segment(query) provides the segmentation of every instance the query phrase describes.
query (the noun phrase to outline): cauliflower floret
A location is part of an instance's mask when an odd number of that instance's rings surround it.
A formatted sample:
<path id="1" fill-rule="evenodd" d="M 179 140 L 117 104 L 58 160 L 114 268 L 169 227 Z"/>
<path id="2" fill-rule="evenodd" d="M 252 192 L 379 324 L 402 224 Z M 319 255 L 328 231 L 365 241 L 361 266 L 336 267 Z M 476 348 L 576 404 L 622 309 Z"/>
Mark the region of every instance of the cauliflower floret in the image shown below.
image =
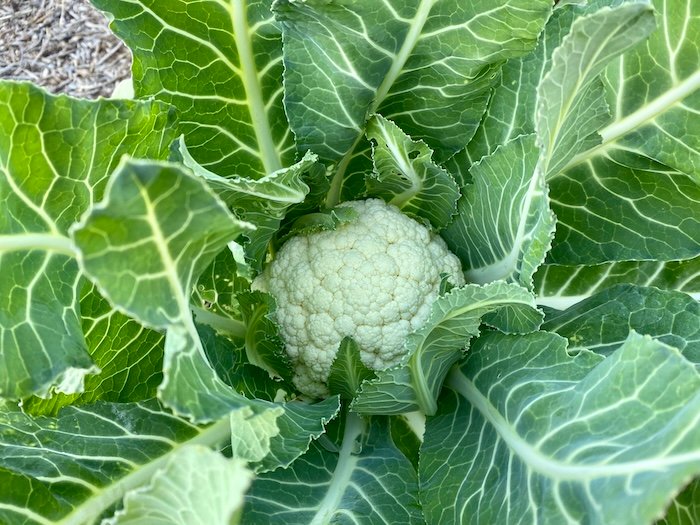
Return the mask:
<path id="1" fill-rule="evenodd" d="M 320 398 L 328 395 L 327 379 L 340 342 L 346 336 L 352 337 L 360 347 L 362 362 L 371 369 L 385 369 L 400 362 L 406 336 L 424 324 L 430 314 L 430 306 L 438 296 L 442 274 L 446 274 L 452 285 L 459 286 L 465 283 L 459 260 L 448 249 L 444 241 L 425 227 L 382 200 L 372 199 L 344 203 L 339 206 L 354 208 L 357 218 L 332 230 L 297 236 L 287 241 L 263 274 L 254 281 L 253 288 L 270 292 L 277 301 L 276 322 L 295 370 L 294 382 L 299 391 L 311 397 Z"/>

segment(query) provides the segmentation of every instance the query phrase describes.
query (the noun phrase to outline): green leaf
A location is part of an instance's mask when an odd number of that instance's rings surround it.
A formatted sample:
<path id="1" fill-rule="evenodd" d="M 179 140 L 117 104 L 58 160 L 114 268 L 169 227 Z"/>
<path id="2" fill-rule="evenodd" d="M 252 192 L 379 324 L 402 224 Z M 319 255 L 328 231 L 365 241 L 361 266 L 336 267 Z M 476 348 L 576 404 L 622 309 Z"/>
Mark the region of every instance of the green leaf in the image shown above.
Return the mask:
<path id="1" fill-rule="evenodd" d="M 327 195 L 330 189 L 330 175 L 332 168 L 318 162 L 306 174 L 304 179 L 309 187 L 309 192 L 302 203 L 292 205 L 287 212 L 283 226 L 279 233 L 278 237 L 283 237 L 286 230 L 285 225 L 293 223 L 298 218 L 325 208 L 324 204 Z"/>
<path id="2" fill-rule="evenodd" d="M 569 339 L 569 353 L 585 349 L 591 350 L 602 355 L 609 355 L 625 341 L 630 330 L 649 335 L 670 346 L 677 348 L 688 359 L 700 368 L 700 303 L 683 293 L 629 285 L 618 285 L 609 288 L 582 301 L 564 311 L 549 311 L 542 328 L 559 334 Z"/>
<path id="3" fill-rule="evenodd" d="M 535 286 L 538 304 L 552 308 L 563 310 L 611 286 L 625 283 L 643 286 L 652 286 L 666 290 L 683 292 L 700 301 L 700 257 L 683 261 L 660 262 L 654 261 L 630 262 L 615 262 L 590 266 L 571 266 L 550 264 L 542 266 L 535 276 Z"/>
<path id="4" fill-rule="evenodd" d="M 330 452 L 314 441 L 309 451 L 288 468 L 258 476 L 248 494 L 243 523 L 310 524 L 341 523 L 349 520 L 355 523 L 387 523 L 420 524 L 423 520 L 417 500 L 418 485 L 415 471 L 409 461 L 396 449 L 389 436 L 388 421 L 384 418 L 375 418 L 368 424 L 357 416 L 349 414 L 339 451 Z"/>
<path id="5" fill-rule="evenodd" d="M 141 0 L 94 0 L 93 4 L 114 16 L 111 28 L 131 49 L 134 59 L 132 70 L 135 94 L 140 98 L 154 97 L 167 102 L 178 108 L 182 116 L 180 126 L 194 159 L 205 167 L 222 176 L 241 176 L 258 179 L 292 163 L 294 157 L 293 137 L 288 127 L 282 103 L 282 50 L 281 35 L 270 11 L 271 0 L 233 0 L 229 2 L 174 0 L 164 3 Z"/>
<path id="6" fill-rule="evenodd" d="M 202 344 L 208 362 L 221 380 L 232 388 L 236 392 L 248 398 L 269 401 L 274 401 L 281 397 L 286 397 L 285 393 L 293 391 L 293 387 L 271 377 L 267 371 L 250 363 L 247 359 L 244 344 L 239 340 L 233 340 L 214 331 L 211 327 L 203 325 L 197 325 L 198 334 Z"/>
<path id="7" fill-rule="evenodd" d="M 126 494 L 123 509 L 118 511 L 112 519 L 106 520 L 105 525 L 206 525 L 217 524 L 226 525 L 238 523 L 238 513 L 244 502 L 244 495 L 252 480 L 252 472 L 247 469 L 245 463 L 241 460 L 226 458 L 219 453 L 198 445 L 188 445 L 171 454 L 162 470 L 155 473 L 149 485 Z"/>
<path id="8" fill-rule="evenodd" d="M 626 3 L 615 7 L 604 7 L 592 14 L 578 18 L 572 25 L 571 30 L 552 55 L 550 69 L 539 84 L 537 92 L 537 110 L 535 122 L 539 145 L 542 149 L 541 170 L 546 175 L 556 175 L 576 154 L 591 148 L 601 141 L 596 132 L 608 121 L 609 114 L 603 86 L 597 77 L 611 61 L 644 39 L 655 27 L 653 8 L 649 2 L 640 0 Z"/>
<path id="9" fill-rule="evenodd" d="M 104 201 L 94 206 L 72 230 L 74 240 L 80 251 L 79 260 L 82 268 L 111 302 L 149 327 L 167 330 L 163 370 L 164 378 L 159 388 L 159 397 L 177 413 L 201 422 L 215 421 L 233 409 L 248 405 L 247 401 L 218 378 L 207 359 L 190 311 L 190 295 L 196 280 L 228 242 L 250 228 L 249 224 L 236 220 L 202 180 L 194 177 L 173 164 L 127 160 L 118 169 L 108 183 Z"/>
<path id="10" fill-rule="evenodd" d="M 89 375 L 85 378 L 84 391 L 78 394 L 55 394 L 49 400 L 33 397 L 23 401 L 23 409 L 34 415 L 56 415 L 60 408 L 73 404 L 82 405 L 98 401 L 117 402 L 129 402 L 140 401 L 155 397 L 157 387 L 162 379 L 162 372 L 164 337 L 161 333 L 145 328 L 132 319 L 117 311 L 98 293 L 94 286 L 89 285 L 84 288 L 80 302 L 82 326 L 90 356 L 100 369 L 100 374 Z"/>
<path id="11" fill-rule="evenodd" d="M 246 177 L 238 177 L 225 178 L 208 171 L 191 158 L 182 138 L 179 143 L 178 156 L 195 174 L 206 180 L 208 184 L 238 217 L 253 224 L 257 229 L 245 234 L 249 241 L 244 244 L 247 259 L 253 268 L 259 271 L 264 261 L 269 242 L 280 227 L 281 222 L 290 207 L 303 202 L 310 189 L 305 180 L 307 173 L 316 167 L 317 156 L 307 153 L 300 161 L 288 168 L 284 168 L 256 180 L 252 180 Z"/>
<path id="12" fill-rule="evenodd" d="M 237 411 L 207 427 L 197 427 L 167 412 L 155 401 L 125 404 L 100 404 L 62 409 L 57 418 L 31 418 L 19 410 L 5 406 L 0 407 L 0 487 L 0 522 L 37 524 L 56 523 L 91 523 L 117 504 L 126 493 L 124 509 L 117 513 L 115 523 L 135 523 L 147 518 L 147 523 L 158 523 L 157 519 L 178 521 L 166 509 L 180 511 L 183 504 L 190 510 L 205 502 L 211 507 L 195 513 L 205 518 L 217 508 L 224 512 L 216 501 L 234 497 L 224 485 L 237 478 L 250 476 L 241 470 L 240 460 L 255 460 L 258 472 L 287 466 L 308 450 L 310 443 L 324 431 L 326 423 L 337 415 L 340 405 L 338 397 L 313 405 L 297 402 L 280 405 L 261 401 Z M 218 448 L 228 445 L 233 436 L 234 462 L 202 447 Z M 250 457 L 251 446 L 256 449 L 256 457 Z M 213 517 L 205 523 L 220 523 Z"/>
<path id="13" fill-rule="evenodd" d="M 653 0 L 659 18 L 658 28 L 643 45 L 629 51 L 609 65 L 604 72 L 607 96 L 613 119 L 600 131 L 601 143 L 597 149 L 571 160 L 570 165 L 579 163 L 608 149 L 628 150 L 653 159 L 700 181 L 700 125 L 696 116 L 700 108 L 700 68 L 697 60 L 700 37 L 700 5 L 692 0 Z"/>
<path id="14" fill-rule="evenodd" d="M 296 401 L 282 404 L 278 402 L 289 396 L 286 390 L 291 390 L 287 385 L 275 381 L 264 371 L 240 359 L 241 351 L 225 339 L 217 336 L 209 329 L 199 329 L 210 361 L 223 380 L 234 388 L 236 392 L 251 398 L 244 408 L 231 412 L 231 455 L 252 463 L 255 472 L 264 472 L 287 467 L 298 457 L 307 451 L 311 442 L 324 433 L 326 424 L 336 417 L 340 409 L 339 397 L 332 397 L 313 405 Z M 228 354 L 232 358 L 228 363 L 224 360 Z M 226 364 L 231 364 L 231 368 L 227 369 Z"/>
<path id="15" fill-rule="evenodd" d="M 482 159 L 470 168 L 474 183 L 463 188 L 463 196 L 459 203 L 459 212 L 453 223 L 444 231 L 443 235 L 450 248 L 462 261 L 467 281 L 483 284 L 499 280 L 517 283 L 527 288 L 532 288 L 532 276 L 544 259 L 553 238 L 555 218 L 549 208 L 548 192 L 541 172 L 536 169 L 539 155 L 533 134 L 519 137 L 495 150 L 491 155 Z"/>
<path id="16" fill-rule="evenodd" d="M 550 69 L 551 55 L 571 29 L 571 25 L 577 16 L 594 10 L 589 1 L 587 5 L 571 5 L 561 6 L 560 2 L 552 14 L 539 38 L 536 48 L 525 56 L 510 59 L 503 66 L 499 80 L 494 89 L 480 126 L 464 152 L 449 161 L 450 171 L 456 174 L 462 174 L 470 166 L 485 156 L 491 155 L 498 146 L 505 144 L 521 135 L 527 135 L 535 131 L 535 119 L 537 99 L 537 88 L 543 77 Z"/>
<path id="17" fill-rule="evenodd" d="M 342 399 L 351 400 L 355 397 L 363 381 L 371 379 L 375 377 L 375 373 L 364 364 L 361 359 L 360 347 L 351 337 L 345 337 L 341 342 L 332 365 L 328 379 L 328 387 L 331 394 L 338 394 Z"/>
<path id="18" fill-rule="evenodd" d="M 91 361 L 81 328 L 79 303 L 83 282 L 73 257 L 75 249 L 67 235 L 68 228 L 102 195 L 108 177 L 123 154 L 159 158 L 166 156 L 167 144 L 174 136 L 172 117 L 167 106 L 154 102 L 112 101 L 108 100 L 88 101 L 50 95 L 38 88 L 24 83 L 0 82 L 0 247 L 0 265 L 3 269 L 0 291 L 0 395 L 14 399 L 35 394 L 46 397 L 53 390 L 70 394 L 82 391 L 85 374 L 99 371 Z"/>
<path id="19" fill-rule="evenodd" d="M 425 424 L 425 416 L 417 411 L 409 414 L 390 417 L 391 436 L 394 443 L 399 450 L 408 458 L 415 469 L 418 470 L 420 445 L 421 446 Z M 412 423 L 417 419 L 421 426 L 417 429 Z"/>
<path id="20" fill-rule="evenodd" d="M 700 253 L 700 244 L 693 227 L 697 222 L 697 187 L 688 177 L 696 177 L 699 156 L 693 128 L 698 107 L 697 90 L 700 86 L 696 46 L 690 43 L 700 30 L 695 6 L 681 0 L 673 4 L 656 0 L 660 23 L 645 44 L 629 49 L 621 56 L 610 56 L 623 47 L 645 36 L 653 24 L 652 15 L 642 2 L 628 2 L 611 10 L 605 9 L 576 22 L 572 33 L 555 53 L 561 60 L 552 62 L 552 71 L 540 87 L 541 115 L 552 107 L 550 91 L 570 91 L 570 84 L 563 80 L 572 68 L 572 56 L 582 56 L 590 74 L 581 74 L 576 85 L 585 85 L 589 79 L 592 87 L 570 95 L 569 112 L 557 134 L 565 138 L 556 149 L 566 153 L 550 161 L 552 206 L 560 224 L 553 246 L 551 261 L 561 264 L 595 264 L 615 260 L 675 260 L 694 257 Z M 598 58 L 587 60 L 575 42 L 576 36 L 588 39 L 616 17 L 620 14 L 619 26 L 609 43 L 603 38 L 591 40 L 586 49 L 599 46 Z M 595 106 L 607 105 L 611 118 L 594 118 Z M 635 19 L 635 10 L 639 19 L 637 28 L 629 26 Z M 603 83 L 591 78 L 601 72 Z M 538 122 L 540 136 L 547 127 Z M 601 228 L 610 233 L 601 236 Z"/>
<path id="21" fill-rule="evenodd" d="M 182 326 L 174 325 L 167 331 L 165 343 L 165 354 L 163 368 L 163 379 L 158 389 L 158 398 L 178 415 L 183 415 L 198 423 L 206 423 L 217 420 L 235 410 L 249 408 L 253 403 L 222 380 L 216 373 L 208 359 L 202 343 L 195 329 L 187 329 Z"/>
<path id="22" fill-rule="evenodd" d="M 428 523 L 585 523 L 596 524 L 627 523 L 650 523 L 657 519 L 684 484 L 700 471 L 700 374 L 676 349 L 634 333 L 607 359 L 586 351 L 570 358 L 563 338 L 543 332 L 517 337 L 494 333 L 484 335 L 471 350 L 465 364 L 448 379 L 438 414 L 428 421 L 420 462 L 421 498 Z"/>
<path id="23" fill-rule="evenodd" d="M 232 413 L 231 418 L 232 433 L 231 440 L 231 456 L 244 460 L 249 463 L 262 461 L 270 450 L 270 440 L 279 434 L 280 430 L 277 424 L 277 420 L 284 411 L 281 407 L 277 406 L 274 410 L 267 410 L 257 413 L 252 413 L 246 410 L 239 410 Z"/>
<path id="24" fill-rule="evenodd" d="M 232 250 L 237 250 L 242 257 L 242 248 L 233 242 L 221 251 L 199 277 L 191 298 L 192 308 L 197 322 L 201 324 L 207 324 L 219 332 L 234 338 L 242 338 L 245 333 L 245 327 L 241 321 L 242 316 L 236 295 L 248 290 L 250 285 L 249 270 L 244 261 L 237 260 Z"/>
<path id="25" fill-rule="evenodd" d="M 277 326 L 271 317 L 276 309 L 276 304 L 272 295 L 258 291 L 254 291 L 241 294 L 238 297 L 246 327 L 245 350 L 249 362 L 265 370 L 272 376 L 280 377 L 287 381 L 291 381 L 291 363 L 281 340 Z"/>
<path id="26" fill-rule="evenodd" d="M 368 150 L 363 137 L 367 117 L 378 113 L 393 121 L 415 140 L 423 140 L 436 151 L 437 160 L 444 160 L 465 146 L 478 125 L 502 61 L 525 53 L 533 47 L 551 9 L 551 2 L 517 0 L 498 6 L 456 0 L 408 2 L 402 0 L 341 2 L 280 0 L 275 3 L 275 13 L 282 26 L 285 49 L 285 104 L 300 150 L 311 149 L 323 159 L 339 162 L 327 204 L 333 207 L 340 199 L 346 179 L 354 174 L 350 164 Z"/>
<path id="27" fill-rule="evenodd" d="M 615 260 L 638 259 L 674 259 L 692 257 L 699 253 L 694 231 L 697 206 L 696 187 L 678 170 L 654 162 L 649 158 L 668 161 L 671 142 L 684 156 L 689 149 L 667 134 L 657 133 L 656 116 L 647 114 L 648 122 L 637 122 L 644 130 L 641 135 L 630 128 L 625 131 L 638 139 L 635 148 L 620 135 L 624 148 L 607 139 L 610 129 L 623 132 L 617 122 L 633 122 L 620 116 L 610 124 L 610 113 L 617 115 L 643 99 L 659 111 L 658 120 L 666 122 L 676 117 L 687 125 L 680 134 L 684 136 L 692 125 L 683 109 L 695 106 L 690 95 L 681 101 L 667 79 L 675 66 L 669 63 L 668 46 L 675 41 L 676 63 L 690 73 L 687 63 L 697 70 L 696 55 L 683 42 L 683 34 L 699 31 L 689 8 L 667 9 L 661 1 L 659 26 L 646 45 L 626 50 L 625 59 L 615 58 L 621 50 L 644 37 L 653 26 L 652 16 L 644 2 L 596 2 L 586 6 L 571 5 L 559 8 L 548 23 L 535 51 L 521 59 L 512 59 L 505 65 L 500 83 L 495 89 L 482 124 L 465 152 L 449 162 L 449 170 L 463 180 L 470 180 L 468 166 L 517 134 L 534 131 L 536 119 L 544 154 L 540 168 L 546 171 L 550 181 L 553 209 L 559 221 L 551 261 L 563 264 L 595 264 Z M 664 144 L 648 136 L 652 127 L 656 136 L 665 136 Z M 619 22 L 614 31 L 606 33 L 605 24 L 614 25 Z M 658 70 L 656 75 L 646 74 L 651 69 Z M 605 83 L 598 77 L 602 71 Z M 622 77 L 611 80 L 610 75 Z"/>
<path id="28" fill-rule="evenodd" d="M 282 405 L 283 413 L 277 418 L 276 423 L 279 432 L 271 437 L 268 452 L 260 462 L 255 465 L 256 472 L 261 473 L 275 470 L 279 468 L 286 469 L 300 456 L 307 452 L 315 439 L 319 438 L 326 430 L 326 424 L 335 418 L 340 412 L 340 400 L 336 395 L 314 404 L 295 401 Z"/>
<path id="29" fill-rule="evenodd" d="M 422 328 L 409 335 L 406 344 L 406 357 L 400 365 L 377 373 L 377 379 L 364 383 L 359 394 L 351 406 L 354 411 L 363 414 L 399 414 L 419 410 L 428 415 L 434 414 L 437 409 L 437 399 L 448 371 L 462 356 L 471 338 L 478 335 L 482 323 L 507 333 L 527 333 L 538 329 L 542 321 L 542 314 L 535 306 L 534 297 L 526 290 L 516 285 L 497 282 L 485 286 L 469 285 L 453 290 L 433 303 L 430 316 Z"/>
<path id="30" fill-rule="evenodd" d="M 116 404 L 102 403 L 87 407 L 67 407 L 61 411 L 58 418 L 33 418 L 7 405 L 0 407 L 0 487 L 0 522 L 36 524 L 59 523 L 92 523 L 118 502 L 124 494 L 147 483 L 168 461 L 169 456 L 178 450 L 184 442 L 216 447 L 226 441 L 230 432 L 228 419 L 207 428 L 198 428 L 164 411 L 158 403 L 149 401 L 144 403 Z"/>
<path id="31" fill-rule="evenodd" d="M 346 207 L 340 206 L 306 214 L 299 217 L 292 223 L 281 240 L 283 242 L 294 236 L 305 235 L 322 231 L 334 230 L 340 225 L 351 222 L 357 218 L 357 213 L 352 207 Z"/>
<path id="32" fill-rule="evenodd" d="M 640 84 L 634 92 L 618 92 L 616 100 L 607 108 L 604 85 L 597 77 L 604 65 L 632 43 L 644 37 L 652 27 L 653 21 L 649 9 L 639 2 L 615 2 L 612 7 L 593 11 L 594 7 L 567 6 L 557 10 L 547 27 L 535 52 L 520 60 L 511 60 L 506 64 L 501 82 L 495 91 L 483 123 L 469 147 L 471 161 L 477 160 L 517 132 L 528 132 L 534 129 L 534 97 L 537 84 L 538 126 L 541 143 L 545 149 L 542 165 L 551 179 L 552 206 L 560 224 L 551 260 L 564 264 L 599 263 L 609 260 L 692 257 L 697 254 L 697 239 L 692 238 L 693 223 L 682 222 L 689 211 L 698 207 L 690 182 L 678 177 L 678 172 L 644 159 L 633 153 L 611 152 L 596 146 L 601 140 L 595 132 L 609 123 L 609 112 L 619 112 L 629 99 L 649 91 Z M 694 24 L 687 10 L 679 9 L 672 14 L 663 9 L 663 30 L 656 31 L 648 45 L 626 53 L 636 59 L 623 63 L 635 80 L 640 63 L 664 63 L 666 44 L 656 45 L 671 26 L 692 28 Z M 651 147 L 640 148 L 625 147 L 657 159 L 666 158 L 654 154 Z M 640 73 L 659 95 L 658 83 L 644 73 Z M 600 38 L 590 36 L 604 33 L 606 24 L 616 25 L 616 32 L 611 31 Z M 549 57 L 573 23 L 572 31 L 555 51 L 552 61 Z M 616 58 L 614 65 L 607 66 L 607 73 L 621 70 Z M 451 166 L 452 172 L 463 173 L 465 166 Z M 661 110 L 674 112 L 679 106 L 675 103 Z M 657 194 L 670 199 L 659 206 Z M 685 251 L 669 255 L 677 245 Z M 675 209 L 672 213 L 663 213 L 669 204 Z M 565 163 L 569 168 L 559 177 Z M 635 208 L 639 200 L 645 209 Z M 605 138 L 607 127 L 600 131 Z M 561 108 L 559 114 L 551 109 Z"/>
<path id="33" fill-rule="evenodd" d="M 617 260 L 676 260 L 700 256 L 700 187 L 693 179 L 648 159 L 628 153 L 612 152 L 609 156 L 605 154 L 573 168 L 550 182 L 553 209 L 558 219 L 557 233 L 549 261 L 562 264 L 593 264 Z"/>
<path id="34" fill-rule="evenodd" d="M 666 511 L 666 515 L 664 519 L 657 522 L 658 525 L 693 525 L 700 521 L 700 481 L 696 480 L 689 484 L 673 502 Z"/>
<path id="35" fill-rule="evenodd" d="M 188 174 L 175 164 L 126 160 L 120 166 L 109 181 L 103 202 L 95 205 L 72 230 L 72 236 L 80 251 L 79 260 L 86 274 L 95 281 L 108 299 L 130 315 L 156 329 L 164 329 L 191 319 L 189 303 L 190 292 L 199 276 L 227 243 L 252 227 L 236 220 L 202 181 Z"/>
<path id="36" fill-rule="evenodd" d="M 242 459 L 250 463 L 253 470 L 259 475 L 264 473 L 287 468 L 308 451 L 314 441 L 325 432 L 327 423 L 336 417 L 340 410 L 340 401 L 337 396 L 313 405 L 301 402 L 291 402 L 283 405 L 264 402 L 256 403 L 256 412 L 241 410 L 231 413 L 231 453 L 233 457 Z"/>
<path id="37" fill-rule="evenodd" d="M 368 196 L 377 197 L 401 209 L 403 213 L 419 220 L 425 219 L 437 230 L 444 228 L 450 221 L 457 210 L 456 206 L 460 193 L 455 181 L 444 169 L 434 163 L 432 159 L 433 152 L 424 142 L 411 140 L 394 123 L 376 114 L 368 123 L 366 132 L 367 138 L 373 141 L 372 154 L 374 173 L 366 179 Z"/>

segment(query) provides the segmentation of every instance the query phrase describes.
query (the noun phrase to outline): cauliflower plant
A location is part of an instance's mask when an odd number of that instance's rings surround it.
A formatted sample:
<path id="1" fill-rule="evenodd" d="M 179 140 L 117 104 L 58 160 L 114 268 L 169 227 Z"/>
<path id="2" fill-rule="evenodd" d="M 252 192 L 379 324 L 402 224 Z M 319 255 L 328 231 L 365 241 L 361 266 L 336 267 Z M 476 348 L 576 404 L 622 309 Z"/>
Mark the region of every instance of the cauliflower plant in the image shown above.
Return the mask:
<path id="1" fill-rule="evenodd" d="M 352 207 L 357 213 L 357 218 L 332 230 L 294 237 L 285 243 L 267 269 L 254 283 L 253 288 L 271 293 L 277 301 L 276 322 L 295 370 L 294 382 L 299 391 L 316 399 L 329 395 L 326 383 L 341 340 L 347 336 L 353 337 L 361 349 L 361 360 L 369 368 L 379 370 L 395 365 L 400 361 L 406 336 L 423 325 L 429 315 L 432 303 L 438 297 L 442 274 L 446 274 L 450 283 L 456 287 L 465 283 L 458 258 L 448 251 L 445 242 L 422 225 L 380 199 L 342 203 L 340 207 Z"/>

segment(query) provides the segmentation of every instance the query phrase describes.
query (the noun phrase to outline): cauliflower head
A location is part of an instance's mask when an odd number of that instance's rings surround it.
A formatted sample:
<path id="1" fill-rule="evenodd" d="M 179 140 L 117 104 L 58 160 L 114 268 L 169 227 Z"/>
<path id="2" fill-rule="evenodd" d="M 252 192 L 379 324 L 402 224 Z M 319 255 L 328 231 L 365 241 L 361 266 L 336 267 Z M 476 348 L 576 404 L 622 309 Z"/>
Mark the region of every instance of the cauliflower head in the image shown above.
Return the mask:
<path id="1" fill-rule="evenodd" d="M 380 370 L 398 364 L 402 356 L 406 336 L 424 324 L 439 293 L 442 274 L 446 274 L 450 283 L 456 287 L 465 283 L 459 260 L 448 249 L 444 241 L 421 224 L 401 213 L 399 209 L 378 199 L 342 203 L 339 207 L 351 207 L 358 213 L 356 218 L 331 230 L 293 237 L 285 243 L 265 271 L 253 284 L 253 288 L 271 293 L 277 301 L 276 321 L 294 369 L 294 383 L 299 391 L 311 397 L 320 398 L 328 395 L 327 380 L 341 340 L 347 336 L 352 337 L 361 348 L 361 360 L 369 369 Z"/>

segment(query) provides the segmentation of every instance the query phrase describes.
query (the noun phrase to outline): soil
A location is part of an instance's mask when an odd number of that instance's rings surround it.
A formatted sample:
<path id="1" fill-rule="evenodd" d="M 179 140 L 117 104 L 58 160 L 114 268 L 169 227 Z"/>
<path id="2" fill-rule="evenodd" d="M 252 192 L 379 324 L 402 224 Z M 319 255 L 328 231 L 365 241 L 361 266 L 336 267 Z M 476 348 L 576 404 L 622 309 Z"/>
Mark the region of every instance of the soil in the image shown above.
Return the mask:
<path id="1" fill-rule="evenodd" d="M 54 93 L 64 93 L 83 98 L 93 98 L 110 95 L 118 81 L 129 77 L 131 61 L 130 51 L 109 31 L 107 18 L 92 6 L 88 0 L 0 0 L 0 79 L 28 80 L 40 85 Z"/>

